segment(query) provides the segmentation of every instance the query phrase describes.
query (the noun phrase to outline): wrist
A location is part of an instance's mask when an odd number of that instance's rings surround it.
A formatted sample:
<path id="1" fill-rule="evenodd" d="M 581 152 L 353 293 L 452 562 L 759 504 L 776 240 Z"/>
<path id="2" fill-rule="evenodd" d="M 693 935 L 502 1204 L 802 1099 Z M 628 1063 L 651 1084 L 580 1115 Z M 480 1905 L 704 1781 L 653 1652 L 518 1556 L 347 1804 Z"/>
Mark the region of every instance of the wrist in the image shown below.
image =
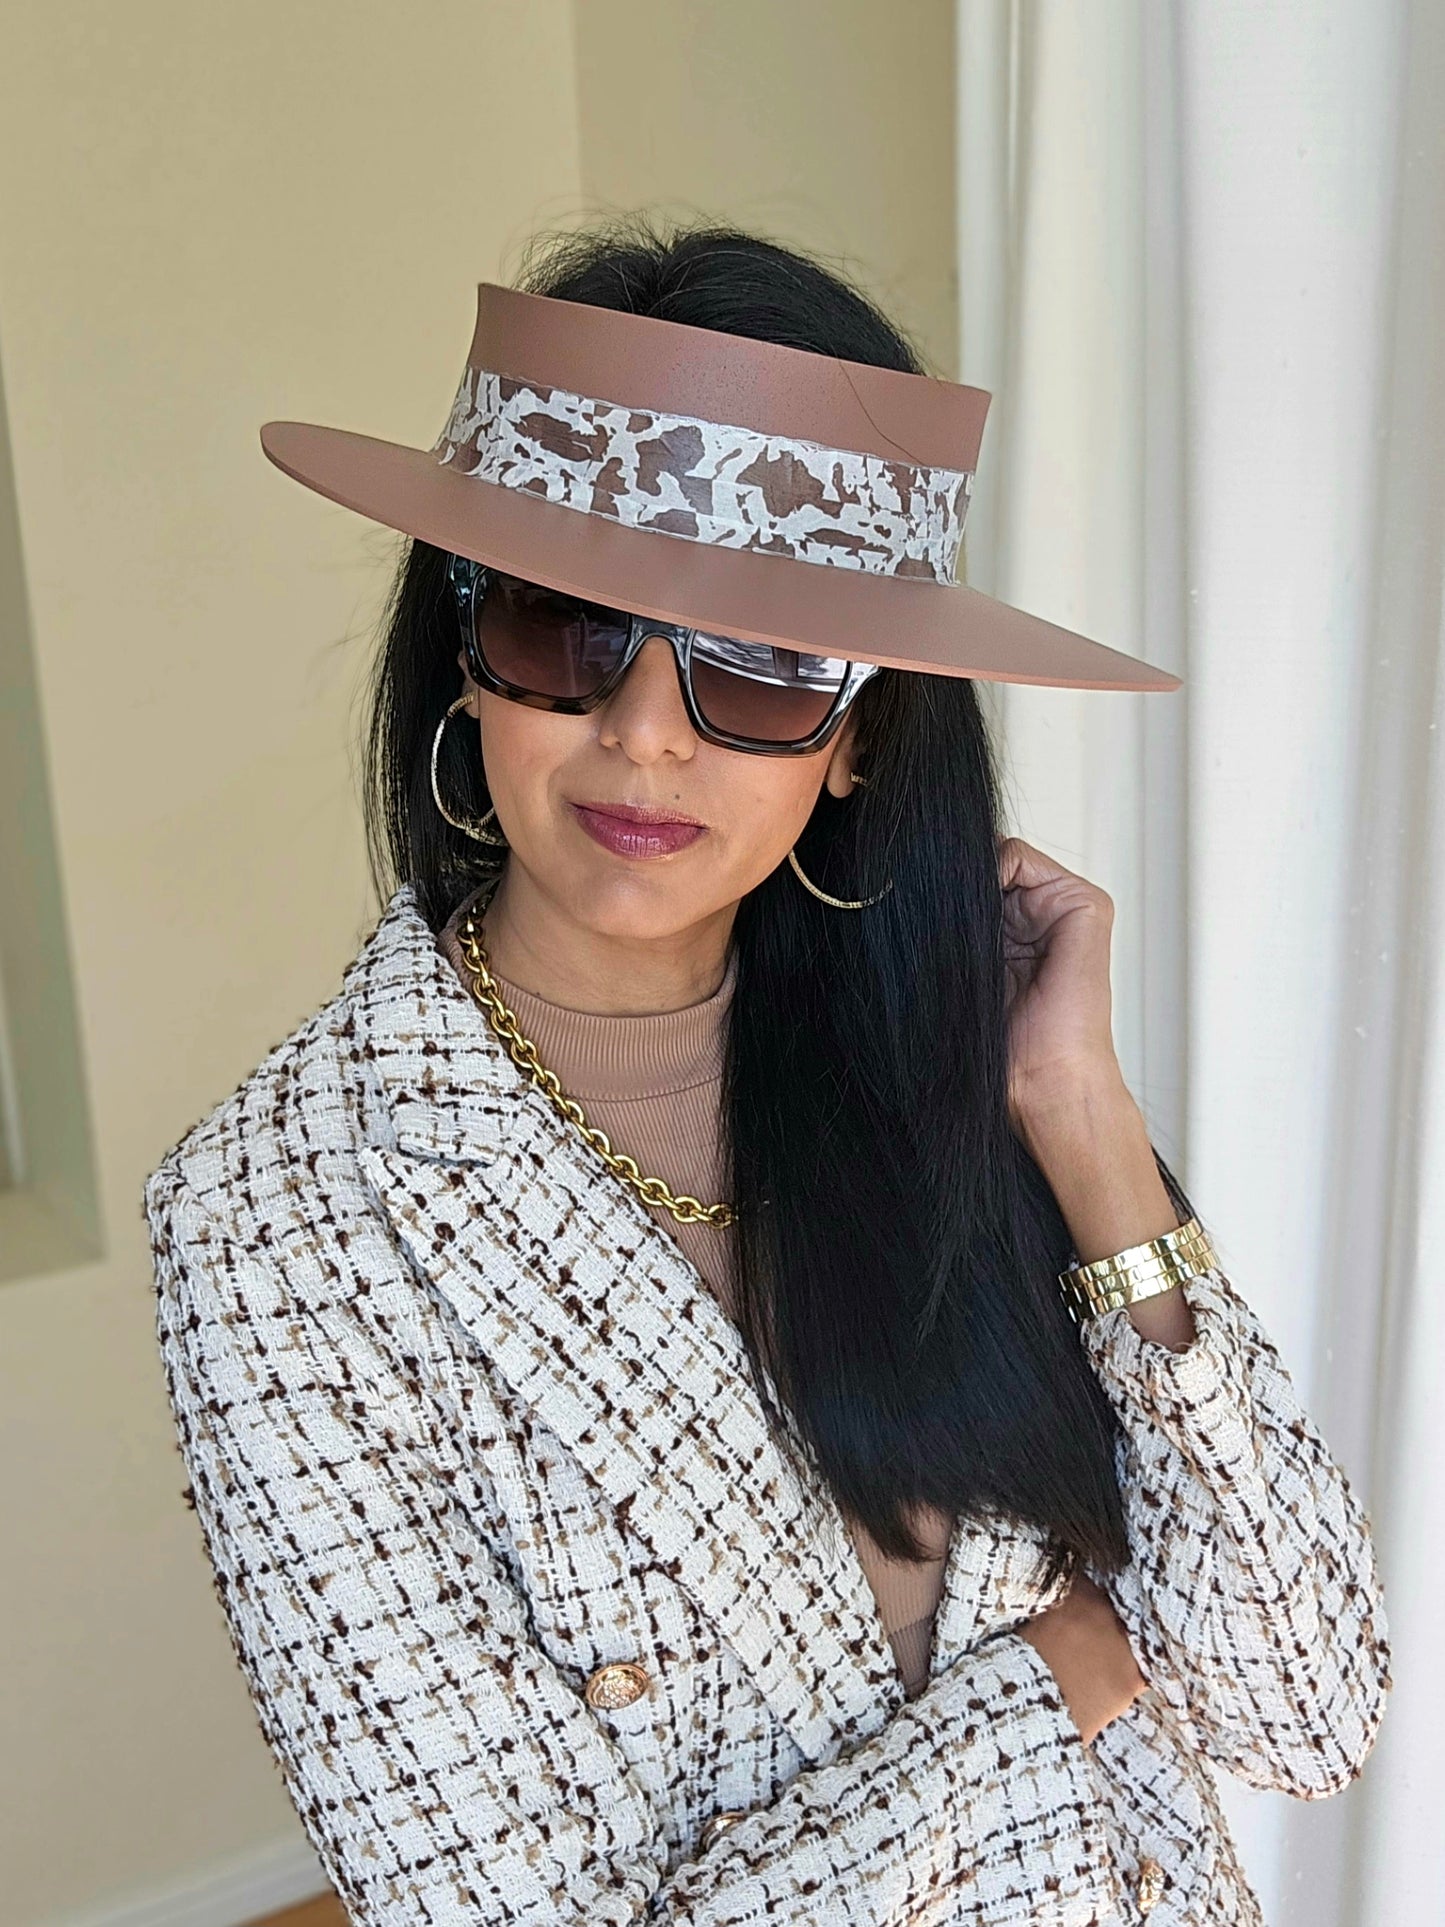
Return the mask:
<path id="1" fill-rule="evenodd" d="M 1068 1086 L 1056 1082 L 1022 1114 L 1020 1137 L 1049 1183 L 1069 1227 L 1080 1262 L 1087 1262 L 1176 1228 L 1178 1219 L 1158 1167 L 1144 1117 L 1119 1072 L 1082 1077 Z"/>
<path id="2" fill-rule="evenodd" d="M 1032 1155 L 1042 1166 L 1048 1159 L 1058 1162 L 1084 1154 L 1091 1143 L 1112 1139 L 1138 1108 L 1116 1060 L 1042 1074 L 1026 1083 L 1014 1102 L 1018 1132 Z"/>

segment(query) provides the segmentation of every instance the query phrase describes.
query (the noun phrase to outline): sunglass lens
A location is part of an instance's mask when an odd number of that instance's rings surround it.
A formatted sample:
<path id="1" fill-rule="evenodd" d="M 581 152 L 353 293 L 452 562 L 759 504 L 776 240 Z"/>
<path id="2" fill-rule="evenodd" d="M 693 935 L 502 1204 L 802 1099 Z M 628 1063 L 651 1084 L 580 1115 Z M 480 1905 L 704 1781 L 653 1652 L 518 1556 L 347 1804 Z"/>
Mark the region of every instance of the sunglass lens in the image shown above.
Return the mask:
<path id="1" fill-rule="evenodd" d="M 847 676 L 851 663 L 725 636 L 698 633 L 692 655 L 693 690 L 701 713 L 715 729 L 758 743 L 802 742 L 825 721 Z"/>
<path id="2" fill-rule="evenodd" d="M 503 681 L 532 694 L 565 700 L 593 696 L 624 654 L 628 632 L 627 615 L 513 576 L 493 573 L 477 613 L 477 641 L 486 665 Z"/>

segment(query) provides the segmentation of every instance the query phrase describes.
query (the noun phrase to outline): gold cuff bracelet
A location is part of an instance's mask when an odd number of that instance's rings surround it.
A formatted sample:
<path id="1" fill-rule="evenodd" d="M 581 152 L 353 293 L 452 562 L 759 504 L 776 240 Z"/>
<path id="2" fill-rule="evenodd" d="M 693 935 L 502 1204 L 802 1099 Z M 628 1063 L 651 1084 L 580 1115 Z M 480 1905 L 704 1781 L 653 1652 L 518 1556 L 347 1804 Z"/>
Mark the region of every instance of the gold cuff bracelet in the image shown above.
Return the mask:
<path id="1" fill-rule="evenodd" d="M 1074 1266 L 1058 1274 L 1065 1302 L 1076 1323 L 1171 1289 L 1188 1278 L 1217 1267 L 1217 1258 L 1209 1237 L 1197 1217 L 1193 1217 L 1159 1237 L 1089 1263 Z"/>

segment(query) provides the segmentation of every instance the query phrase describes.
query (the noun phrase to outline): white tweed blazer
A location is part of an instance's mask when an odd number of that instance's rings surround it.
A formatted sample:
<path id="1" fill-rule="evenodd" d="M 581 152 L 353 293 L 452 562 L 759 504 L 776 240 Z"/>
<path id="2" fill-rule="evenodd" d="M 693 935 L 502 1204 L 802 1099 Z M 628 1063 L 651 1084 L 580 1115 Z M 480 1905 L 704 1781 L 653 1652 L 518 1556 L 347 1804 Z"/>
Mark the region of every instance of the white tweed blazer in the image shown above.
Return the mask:
<path id="1" fill-rule="evenodd" d="M 1021 1624 L 1061 1595 L 1041 1588 L 1042 1536 L 1012 1523 L 960 1523 L 950 1548 L 927 1688 L 907 1701 L 862 1565 L 825 1489 L 800 1494 L 769 1438 L 737 1331 L 673 1239 L 524 1080 L 401 887 L 344 973 L 340 989 L 168 1152 L 145 1182 L 161 1350 L 189 1484 L 240 1666 L 300 1819 L 357 1927 L 617 1927 L 644 1921 L 679 1927 L 904 1927 L 904 1923 L 1258 1923 L 1219 1805 L 1212 1766 L 1308 1800 L 1333 1794 L 1358 1773 L 1374 1741 L 1391 1675 L 1368 1521 L 1256 1317 L 1220 1270 L 1185 1285 L 1199 1335 L 1182 1353 L 1146 1341 L 1119 1310 L 1079 1334 L 1122 1424 L 1118 1463 L 1133 1558 L 1107 1585 L 1150 1686 L 1087 1747 Z"/>

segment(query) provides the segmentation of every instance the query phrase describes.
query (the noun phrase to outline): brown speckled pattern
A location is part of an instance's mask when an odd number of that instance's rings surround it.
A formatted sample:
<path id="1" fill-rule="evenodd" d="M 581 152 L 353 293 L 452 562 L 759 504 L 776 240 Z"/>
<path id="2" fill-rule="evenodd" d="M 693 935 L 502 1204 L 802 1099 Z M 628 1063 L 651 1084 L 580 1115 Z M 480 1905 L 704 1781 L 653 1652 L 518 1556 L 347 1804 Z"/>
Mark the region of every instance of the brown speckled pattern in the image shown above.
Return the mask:
<path id="1" fill-rule="evenodd" d="M 1308 1798 L 1335 1790 L 1364 1763 L 1383 1709 L 1389 1659 L 1367 1521 L 1305 1415 L 1260 1325 L 1219 1272 L 1185 1286 L 1201 1335 L 1181 1354 L 1142 1341 L 1122 1311 L 1085 1332 L 1129 1438 L 1121 1463 L 1136 1560 L 1115 1592 L 1152 1685 L 1086 1748 L 1047 1668 L 1016 1627 L 1059 1595 L 1040 1588 L 1042 1541 L 1001 1520 L 954 1534 L 926 1690 L 907 1701 L 865 1577 L 825 1491 L 798 1492 L 769 1441 L 737 1331 L 674 1241 L 520 1077 L 402 887 L 348 968 L 340 989 L 172 1148 L 146 1181 L 161 1350 L 194 1501 L 239 1661 L 303 1825 L 358 1927 L 485 1927 L 489 1923 L 944 1927 L 943 1923 L 1258 1923 L 1261 1915 L 1237 1865 L 1205 1759 Z M 589 1674 L 613 1660 L 640 1663 L 651 1684 L 630 1706 L 596 1710 L 583 1697 Z M 1134 1902 L 1142 1856 L 1164 1867 L 1164 1897 L 1146 1917 Z M 724 1810 L 745 1816 L 707 1844 L 701 1829 Z"/>
<path id="2" fill-rule="evenodd" d="M 633 408 L 469 366 L 459 386 L 446 427 L 432 448 L 441 463 L 475 478 L 632 526 L 726 548 L 781 554 L 810 563 L 953 583 L 973 481 L 972 471 L 943 469 L 761 433 L 747 427 Z"/>
<path id="3" fill-rule="evenodd" d="M 1271 1339 L 1222 1273 L 1214 1270 L 1185 1287 L 1198 1329 L 1194 1343 L 1179 1355 L 1144 1339 L 1123 1311 L 1081 1327 L 1086 1351 L 1125 1421 L 1117 1461 L 1134 1559 L 1109 1585 L 1141 1666 L 1195 1745 L 1247 1783 L 1313 1800 L 1348 1785 L 1372 1744 L 1389 1681 L 1389 1645 L 1366 1516 L 1307 1413 Z"/>

